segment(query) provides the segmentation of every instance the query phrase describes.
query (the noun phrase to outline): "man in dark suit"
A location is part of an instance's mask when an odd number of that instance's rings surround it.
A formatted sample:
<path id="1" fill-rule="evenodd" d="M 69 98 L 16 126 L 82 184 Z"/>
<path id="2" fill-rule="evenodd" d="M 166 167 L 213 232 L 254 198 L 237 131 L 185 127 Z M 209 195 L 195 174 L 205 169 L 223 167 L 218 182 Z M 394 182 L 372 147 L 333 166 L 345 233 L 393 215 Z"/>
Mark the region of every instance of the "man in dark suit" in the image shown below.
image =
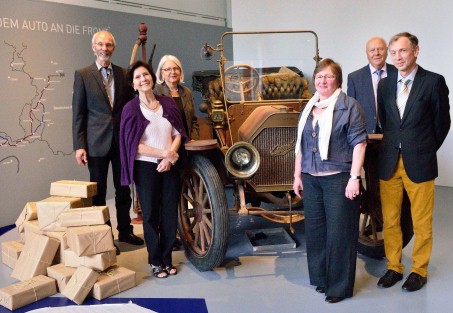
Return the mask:
<path id="1" fill-rule="evenodd" d="M 387 45 L 385 39 L 378 37 L 372 37 L 366 44 L 366 52 L 369 64 L 360 69 L 348 74 L 347 95 L 354 98 L 361 104 L 365 112 L 367 126 L 366 129 L 368 134 L 380 133 L 380 127 L 377 118 L 377 113 L 376 92 L 378 83 L 380 79 L 387 77 L 388 73 L 396 73 L 397 71 L 394 66 L 386 63 L 387 55 Z"/>
<path id="2" fill-rule="evenodd" d="M 434 180 L 438 175 L 438 170 L 436 153 L 444 141 L 450 128 L 449 91 L 443 76 L 426 70 L 416 63 L 419 52 L 418 38 L 407 32 L 394 35 L 389 42 L 389 52 L 398 73 L 389 75 L 379 83 L 377 95 L 380 121 L 383 129 L 383 139 L 380 155 L 380 188 L 384 226 L 385 250 L 388 261 L 386 274 L 379 280 L 378 286 L 385 288 L 390 287 L 403 278 L 404 266 L 401 262 L 402 250 L 402 237 L 400 220 L 403 189 L 406 189 L 410 200 L 415 239 L 412 255 L 413 266 L 410 274 L 402 286 L 403 290 L 414 291 L 421 289 L 427 283 L 428 265 L 432 248 L 432 217 L 434 206 Z"/>
<path id="3" fill-rule="evenodd" d="M 367 41 L 365 50 L 369 64 L 360 69 L 348 74 L 347 94 L 357 100 L 364 110 L 366 121 L 366 130 L 368 134 L 382 133 L 378 119 L 376 93 L 379 80 L 386 77 L 389 74 L 397 72 L 396 68 L 392 65 L 386 63 L 387 55 L 387 43 L 382 37 L 373 37 Z M 379 146 L 375 144 L 371 144 L 367 146 L 364 164 L 364 169 L 367 180 L 367 197 L 371 203 L 380 204 L 379 175 L 378 170 Z M 365 234 L 371 236 L 372 230 L 370 223 L 365 230 Z M 382 223 L 378 220 L 376 220 L 377 231 L 382 231 Z"/>
<path id="4" fill-rule="evenodd" d="M 129 187 L 120 185 L 121 173 L 119 143 L 119 135 L 120 119 L 123 107 L 133 96 L 132 87 L 127 83 L 124 69 L 111 63 L 111 58 L 115 49 L 115 40 L 112 34 L 106 31 L 100 31 L 92 37 L 92 49 L 96 58 L 95 63 L 75 72 L 72 107 L 73 111 L 73 147 L 76 152 L 76 160 L 79 165 L 87 165 L 90 173 L 90 181 L 97 182 L 97 194 L 93 199 L 93 205 L 106 205 L 107 179 L 109 166 L 111 162 L 115 189 L 115 202 L 117 217 L 117 229 L 119 233 L 118 240 L 135 245 L 142 245 L 144 241 L 133 234 L 130 215 L 131 199 Z"/>

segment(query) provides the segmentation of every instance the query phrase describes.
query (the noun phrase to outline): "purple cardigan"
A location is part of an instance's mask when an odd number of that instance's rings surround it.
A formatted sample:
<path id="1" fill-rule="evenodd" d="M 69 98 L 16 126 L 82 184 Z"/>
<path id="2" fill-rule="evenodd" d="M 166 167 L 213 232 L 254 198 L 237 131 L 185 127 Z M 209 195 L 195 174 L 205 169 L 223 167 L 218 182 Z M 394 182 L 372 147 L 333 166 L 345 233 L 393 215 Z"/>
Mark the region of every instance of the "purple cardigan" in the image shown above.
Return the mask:
<path id="1" fill-rule="evenodd" d="M 143 134 L 149 122 L 144 116 L 141 111 L 139 97 L 137 96 L 125 105 L 122 113 L 120 127 L 120 147 L 121 169 L 121 185 L 129 185 L 134 183 L 133 175 L 134 163 L 140 141 Z M 183 125 L 179 110 L 173 99 L 170 97 L 156 95 L 156 99 L 160 102 L 163 110 L 163 115 L 182 136 L 182 140 L 181 145 L 188 141 L 188 137 Z"/>

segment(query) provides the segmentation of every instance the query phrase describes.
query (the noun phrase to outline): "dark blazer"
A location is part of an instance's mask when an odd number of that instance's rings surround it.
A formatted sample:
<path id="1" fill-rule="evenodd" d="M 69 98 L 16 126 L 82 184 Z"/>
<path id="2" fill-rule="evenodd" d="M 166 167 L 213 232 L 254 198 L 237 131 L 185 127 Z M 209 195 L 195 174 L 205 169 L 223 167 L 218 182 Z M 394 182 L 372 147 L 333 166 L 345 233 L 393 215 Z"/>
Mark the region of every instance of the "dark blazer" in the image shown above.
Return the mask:
<path id="1" fill-rule="evenodd" d="M 178 90 L 180 95 L 186 121 L 187 127 L 187 132 L 191 139 L 195 140 L 199 139 L 199 125 L 197 117 L 195 112 L 195 108 L 192 93 L 189 88 L 178 84 Z M 172 97 L 168 86 L 167 86 L 165 82 L 161 84 L 156 84 L 154 88 L 154 92 L 158 95 Z"/>
<path id="2" fill-rule="evenodd" d="M 94 157 L 104 157 L 108 152 L 114 139 L 119 144 L 119 137 L 120 119 L 123 107 L 129 100 L 133 98 L 132 88 L 127 82 L 125 69 L 112 64 L 114 84 L 114 101 L 113 110 L 110 105 L 107 93 L 103 83 L 102 76 L 94 62 L 93 64 L 82 69 L 76 70 L 74 79 L 72 109 L 73 111 L 73 146 L 74 150 L 83 148 L 87 150 L 88 155 Z"/>
<path id="3" fill-rule="evenodd" d="M 400 118 L 396 102 L 396 96 L 398 73 L 392 73 L 379 82 L 377 95 L 380 121 L 383 129 L 383 140 L 380 153 L 380 179 L 386 180 L 390 178 L 395 169 L 399 153 L 399 146 L 401 142 L 401 152 L 406 173 L 413 182 L 418 183 L 435 179 L 438 175 L 438 170 L 436 152 L 440 148 L 448 133 L 451 124 L 449 109 L 449 91 L 443 76 L 425 70 L 419 66 L 414 79 L 402 119 Z"/>
<path id="4" fill-rule="evenodd" d="M 347 95 L 356 99 L 360 104 L 365 111 L 366 123 L 366 131 L 370 134 L 375 133 L 376 127 L 376 109 L 372 79 L 372 74 L 371 74 L 369 65 L 366 66 L 358 70 L 353 72 L 348 75 L 347 91 Z M 397 73 L 397 69 L 392 65 L 386 63 L 387 75 Z"/>

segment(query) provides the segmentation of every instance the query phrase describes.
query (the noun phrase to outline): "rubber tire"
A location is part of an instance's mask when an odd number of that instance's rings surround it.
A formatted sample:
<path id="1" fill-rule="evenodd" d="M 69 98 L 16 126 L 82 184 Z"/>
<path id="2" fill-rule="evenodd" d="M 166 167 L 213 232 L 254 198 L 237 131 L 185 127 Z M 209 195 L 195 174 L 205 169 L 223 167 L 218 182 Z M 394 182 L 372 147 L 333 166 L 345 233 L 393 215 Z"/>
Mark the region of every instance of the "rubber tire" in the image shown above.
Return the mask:
<path id="1" fill-rule="evenodd" d="M 182 242 L 185 250 L 185 254 L 189 261 L 200 271 L 207 271 L 219 266 L 223 261 L 227 250 L 229 226 L 229 217 L 226 197 L 223 184 L 216 169 L 208 159 L 199 155 L 193 155 L 186 169 L 182 180 L 178 220 L 178 227 Z M 189 228 L 194 219 L 195 210 L 188 207 L 187 196 L 194 202 L 197 197 L 190 197 L 187 191 L 189 182 L 193 186 L 194 180 L 189 177 L 194 177 L 204 185 L 202 193 L 207 195 L 208 200 L 207 205 L 210 210 L 210 214 L 203 214 L 210 220 L 212 227 L 210 232 L 211 238 L 211 243 L 205 250 L 205 252 L 200 252 L 199 245 L 191 244 L 194 234 Z M 199 190 L 192 188 L 197 196 L 199 195 Z"/>
<path id="2" fill-rule="evenodd" d="M 401 219 L 401 227 L 403 239 L 403 248 L 410 242 L 413 236 L 413 227 L 411 215 L 411 207 L 409 199 L 406 193 L 404 193 L 402 208 Z M 362 240 L 359 236 L 357 251 L 361 254 L 368 257 L 376 259 L 380 259 L 385 258 L 385 253 L 384 242 L 385 238 L 372 243 Z"/>

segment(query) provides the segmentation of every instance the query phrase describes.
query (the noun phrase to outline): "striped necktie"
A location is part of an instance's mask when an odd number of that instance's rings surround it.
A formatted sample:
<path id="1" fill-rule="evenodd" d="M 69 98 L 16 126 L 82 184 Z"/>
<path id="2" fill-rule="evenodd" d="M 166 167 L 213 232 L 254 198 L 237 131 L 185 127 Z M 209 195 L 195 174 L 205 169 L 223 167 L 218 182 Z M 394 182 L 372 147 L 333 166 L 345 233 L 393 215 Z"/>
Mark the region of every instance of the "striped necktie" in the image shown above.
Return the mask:
<path id="1" fill-rule="evenodd" d="M 409 90 L 408 86 L 411 80 L 409 79 L 400 79 L 401 83 L 403 84 L 399 93 L 398 92 L 397 101 L 397 105 L 400 116 L 400 118 L 402 118 L 409 95 Z"/>
<path id="2" fill-rule="evenodd" d="M 375 99 L 376 117 L 376 128 L 381 128 L 381 125 L 379 119 L 378 107 L 377 98 L 377 90 L 380 79 L 381 80 L 384 70 L 383 69 L 377 70 L 373 73 L 377 75 L 376 83 L 374 93 Z"/>
<path id="3" fill-rule="evenodd" d="M 376 70 L 375 73 L 377 76 L 377 83 L 379 82 L 382 76 L 383 72 L 383 71 L 381 68 L 380 70 Z"/>

